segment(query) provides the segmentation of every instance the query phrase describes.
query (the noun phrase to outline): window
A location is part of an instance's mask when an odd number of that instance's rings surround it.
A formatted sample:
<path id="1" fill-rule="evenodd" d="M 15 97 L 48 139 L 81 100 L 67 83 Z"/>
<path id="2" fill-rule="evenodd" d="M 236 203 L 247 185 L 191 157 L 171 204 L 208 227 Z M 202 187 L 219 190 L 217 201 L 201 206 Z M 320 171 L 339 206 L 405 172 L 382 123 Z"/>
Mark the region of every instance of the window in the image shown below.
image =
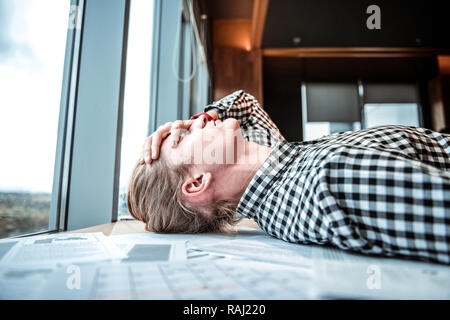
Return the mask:
<path id="1" fill-rule="evenodd" d="M 128 37 L 123 119 L 120 182 L 118 202 L 118 219 L 127 219 L 131 218 L 126 205 L 126 194 L 130 175 L 140 155 L 140 151 L 145 138 L 161 124 L 178 119 L 187 119 L 207 104 L 207 87 L 209 79 L 205 59 L 199 59 L 203 49 L 200 45 L 196 35 L 192 5 L 191 1 L 165 1 L 131 0 Z"/>
<path id="2" fill-rule="evenodd" d="M 0 148 L 1 152 L 0 165 L 0 238 L 36 232 L 48 229 L 53 178 L 62 82 L 70 2 L 59 0 L 28 0 L 16 1 L 0 0 Z"/>
<path id="3" fill-rule="evenodd" d="M 191 115 L 190 105 L 194 80 L 180 81 L 175 71 L 181 79 L 196 78 L 200 68 L 195 68 L 193 55 L 203 49 L 199 43 L 193 15 L 193 1 L 133 0 L 129 1 L 37 0 L 24 0 L 20 2 L 0 0 L 0 150 L 4 151 L 0 160 L 0 237 L 61 230 L 68 231 L 106 223 L 127 216 L 125 190 L 131 171 L 137 160 L 144 138 L 164 122 Z M 207 92 L 195 88 L 194 93 L 203 99 Z M 209 74 L 203 70 L 201 80 L 207 84 Z M 183 30 L 177 33 L 183 22 Z"/>
<path id="4" fill-rule="evenodd" d="M 176 76 L 180 84 L 180 92 L 182 107 L 182 118 L 187 119 L 193 113 L 190 105 L 192 84 L 197 71 L 198 62 L 196 58 L 195 45 L 194 41 L 195 37 L 191 23 L 186 18 L 184 14 L 181 18 L 182 19 L 180 32 L 179 71 L 176 72 Z"/>
<path id="5" fill-rule="evenodd" d="M 360 129 L 360 117 L 358 92 L 356 83 L 303 83 L 301 88 L 302 90 L 303 122 L 303 140 L 314 140 L 334 133 Z"/>
<path id="6" fill-rule="evenodd" d="M 302 99 L 303 129 L 303 140 L 311 140 L 339 132 L 359 130 L 365 128 L 383 125 L 402 125 L 421 126 L 419 95 L 417 85 L 412 83 L 363 83 L 359 81 L 352 83 L 302 83 L 301 89 Z"/>
<path id="7" fill-rule="evenodd" d="M 360 86 L 362 92 L 363 110 L 363 121 L 364 127 L 372 127 L 382 125 L 400 125 L 421 126 L 421 113 L 419 91 L 416 84 L 400 83 L 387 84 L 385 83 L 365 83 Z"/>
<path id="8" fill-rule="evenodd" d="M 139 153 L 145 138 L 148 134 L 148 124 L 150 100 L 150 83 L 151 75 L 153 14 L 154 2 L 151 0 L 132 0 L 130 9 L 126 71 L 122 138 L 120 178 L 118 215 L 120 219 L 131 218 L 128 212 L 126 204 L 126 192 L 129 178 L 134 167 L 139 157 Z"/>
<path id="9" fill-rule="evenodd" d="M 399 125 L 420 126 L 419 113 L 419 108 L 418 104 L 414 103 L 398 103 L 394 104 L 390 103 L 379 103 L 375 104 L 364 104 L 364 119 L 366 128 L 382 125 Z"/>
<path id="10" fill-rule="evenodd" d="M 347 123 L 333 122 L 306 122 L 305 127 L 304 139 L 305 141 L 318 139 L 325 136 L 340 132 L 360 130 L 361 126 L 360 122 Z"/>

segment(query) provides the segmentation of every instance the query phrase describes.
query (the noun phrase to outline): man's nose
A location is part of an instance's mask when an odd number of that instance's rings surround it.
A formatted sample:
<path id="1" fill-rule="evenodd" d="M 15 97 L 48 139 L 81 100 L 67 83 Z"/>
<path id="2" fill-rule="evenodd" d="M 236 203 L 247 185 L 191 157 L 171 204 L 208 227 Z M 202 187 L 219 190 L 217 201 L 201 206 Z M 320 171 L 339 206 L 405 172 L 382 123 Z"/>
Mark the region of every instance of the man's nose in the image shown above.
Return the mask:
<path id="1" fill-rule="evenodd" d="M 202 115 L 199 116 L 199 117 L 194 120 L 193 126 L 197 128 L 204 128 L 208 121 L 207 122 L 206 116 Z"/>

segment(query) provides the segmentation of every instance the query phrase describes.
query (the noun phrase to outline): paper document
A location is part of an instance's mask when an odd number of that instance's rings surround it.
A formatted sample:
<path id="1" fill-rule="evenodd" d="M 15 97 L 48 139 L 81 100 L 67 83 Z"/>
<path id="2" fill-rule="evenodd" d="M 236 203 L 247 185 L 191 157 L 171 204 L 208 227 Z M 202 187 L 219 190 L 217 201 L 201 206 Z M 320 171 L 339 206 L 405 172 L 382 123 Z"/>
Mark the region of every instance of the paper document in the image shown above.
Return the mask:
<path id="1" fill-rule="evenodd" d="M 364 299 L 368 298 L 377 299 L 450 299 L 450 271 L 448 267 L 447 270 L 424 265 L 421 269 L 414 267 L 380 264 L 364 264 L 360 263 L 354 264 L 349 263 L 344 265 L 338 262 L 323 262 L 315 266 L 316 272 L 315 286 L 322 296 L 332 298 L 353 298 Z"/>
<path id="2" fill-rule="evenodd" d="M 188 248 L 187 251 L 187 258 L 191 260 L 193 259 L 202 260 L 214 260 L 226 258 L 226 256 L 219 254 L 215 254 L 210 252 L 206 252 L 202 250 L 192 248 Z"/>
<path id="3" fill-rule="evenodd" d="M 147 262 L 162 261 L 166 262 L 171 261 L 182 261 L 187 259 L 186 250 L 186 241 L 181 240 L 173 241 L 156 240 L 154 239 L 142 237 L 137 237 L 130 235 L 115 235 L 108 238 L 123 251 L 128 256 L 121 261 L 134 262 Z"/>
<path id="4" fill-rule="evenodd" d="M 314 254 L 315 286 L 323 297 L 334 298 L 351 298 L 396 299 L 450 299 L 450 266 L 414 261 L 410 260 L 368 256 L 352 253 L 329 247 L 314 247 Z"/>
<path id="5" fill-rule="evenodd" d="M 11 248 L 19 242 L 19 240 L 12 240 L 9 239 L 5 240 L 0 240 L 0 261 L 2 260 L 4 256 L 8 253 Z"/>
<path id="6" fill-rule="evenodd" d="M 47 265 L 64 264 L 74 262 L 96 261 L 125 258 L 126 256 L 114 243 L 101 233 L 71 234 L 64 234 L 43 235 L 24 238 L 19 239 L 3 256 L 0 261 L 0 266 L 21 265 Z"/>
<path id="7" fill-rule="evenodd" d="M 131 263 L 87 265 L 81 267 L 81 281 L 78 289 L 67 287 L 68 274 L 63 271 L 56 272 L 43 291 L 39 299 L 303 299 L 312 298 L 310 288 L 311 274 L 294 268 L 268 266 L 261 263 L 249 261 L 229 261 L 224 259 L 216 261 L 157 263 Z"/>
<path id="8" fill-rule="evenodd" d="M 271 238 L 267 239 L 267 236 L 258 236 L 244 240 L 234 240 L 217 242 L 210 244 L 201 244 L 194 247 L 203 251 L 219 253 L 227 255 L 237 256 L 260 261 L 264 261 L 282 264 L 286 264 L 307 267 L 312 267 L 312 247 L 307 245 L 293 244 L 276 239 Z"/>
<path id="9" fill-rule="evenodd" d="M 48 280 L 58 268 L 54 267 L 20 266 L 10 267 L 0 267 L 0 300 L 11 299 L 17 300 L 34 299 L 39 296 L 46 285 Z"/>
<path id="10" fill-rule="evenodd" d="M 229 235 L 225 234 L 204 233 L 196 234 L 167 234 L 151 232 L 140 233 L 134 234 L 130 234 L 126 235 L 130 240 L 143 241 L 187 241 L 187 247 L 203 243 L 209 243 L 220 242 L 226 240 L 231 240 L 239 238 L 249 238 L 253 237 L 259 233 L 248 230 L 244 230 L 244 231 Z M 118 236 L 110 236 L 113 237 L 120 237 Z"/>

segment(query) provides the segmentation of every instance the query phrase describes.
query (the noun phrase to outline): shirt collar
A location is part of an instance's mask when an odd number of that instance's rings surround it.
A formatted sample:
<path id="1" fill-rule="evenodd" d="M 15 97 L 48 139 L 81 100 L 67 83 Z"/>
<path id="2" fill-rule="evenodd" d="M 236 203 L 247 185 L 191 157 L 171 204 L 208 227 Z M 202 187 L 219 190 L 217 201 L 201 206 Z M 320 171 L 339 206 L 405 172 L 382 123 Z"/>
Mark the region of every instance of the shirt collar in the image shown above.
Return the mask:
<path id="1" fill-rule="evenodd" d="M 237 212 L 249 218 L 255 217 L 258 208 L 261 203 L 262 199 L 266 198 L 271 187 L 279 180 L 289 164 L 299 155 L 299 148 L 294 144 L 281 140 L 274 145 L 268 157 L 255 174 L 246 189 L 237 206 Z"/>

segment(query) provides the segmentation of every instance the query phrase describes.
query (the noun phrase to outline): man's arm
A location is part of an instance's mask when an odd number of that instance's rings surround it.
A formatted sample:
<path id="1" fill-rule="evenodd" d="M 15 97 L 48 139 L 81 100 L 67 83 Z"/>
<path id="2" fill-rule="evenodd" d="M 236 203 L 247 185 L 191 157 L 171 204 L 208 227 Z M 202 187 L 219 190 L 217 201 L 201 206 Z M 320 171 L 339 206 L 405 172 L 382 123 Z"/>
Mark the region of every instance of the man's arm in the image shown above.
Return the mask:
<path id="1" fill-rule="evenodd" d="M 267 113 L 260 105 L 256 98 L 242 90 L 238 90 L 211 104 L 205 107 L 204 111 L 208 113 L 212 116 L 216 116 L 220 120 L 224 120 L 228 118 L 233 118 L 237 119 L 244 134 L 244 138 L 261 144 L 272 145 L 275 140 L 285 140 L 278 128 L 271 119 Z"/>
<path id="2" fill-rule="evenodd" d="M 205 112 L 218 119 L 223 120 L 231 117 L 238 120 L 243 134 L 244 139 L 255 142 L 262 145 L 271 146 L 278 140 L 285 140 L 277 127 L 273 122 L 265 111 L 261 107 L 258 101 L 251 95 L 241 90 L 239 90 L 205 107 Z M 160 126 L 154 133 L 145 139 L 141 154 L 140 161 L 141 164 L 146 163 L 150 164 L 153 160 L 159 157 L 160 144 L 170 133 L 175 142 L 171 147 L 175 147 L 180 130 L 188 130 L 194 120 L 177 120 Z"/>

